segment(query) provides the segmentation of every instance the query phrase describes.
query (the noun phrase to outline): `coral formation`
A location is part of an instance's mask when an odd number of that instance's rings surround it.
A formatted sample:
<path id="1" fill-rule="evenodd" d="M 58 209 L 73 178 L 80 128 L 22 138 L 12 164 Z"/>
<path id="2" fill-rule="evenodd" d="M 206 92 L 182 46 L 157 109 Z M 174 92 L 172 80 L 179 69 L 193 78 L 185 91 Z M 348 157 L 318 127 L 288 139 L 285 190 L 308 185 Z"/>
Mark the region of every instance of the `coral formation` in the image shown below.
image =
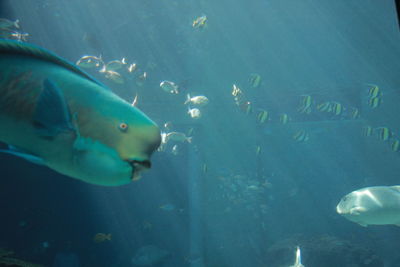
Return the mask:
<path id="1" fill-rule="evenodd" d="M 384 265 L 382 260 L 369 248 L 363 245 L 344 240 L 328 235 L 315 236 L 317 237 L 308 238 L 300 236 L 282 240 L 276 243 L 267 250 L 267 261 L 270 266 L 288 266 L 294 263 L 294 252 L 297 245 L 301 247 L 302 257 L 302 263 L 306 266 L 314 266 L 335 267 L 339 266 L 378 267 L 383 267 Z"/>
<path id="2" fill-rule="evenodd" d="M 43 265 L 30 263 L 10 256 L 14 254 L 14 252 L 1 248 L 0 249 L 0 266 L 9 266 L 28 267 L 44 267 Z"/>

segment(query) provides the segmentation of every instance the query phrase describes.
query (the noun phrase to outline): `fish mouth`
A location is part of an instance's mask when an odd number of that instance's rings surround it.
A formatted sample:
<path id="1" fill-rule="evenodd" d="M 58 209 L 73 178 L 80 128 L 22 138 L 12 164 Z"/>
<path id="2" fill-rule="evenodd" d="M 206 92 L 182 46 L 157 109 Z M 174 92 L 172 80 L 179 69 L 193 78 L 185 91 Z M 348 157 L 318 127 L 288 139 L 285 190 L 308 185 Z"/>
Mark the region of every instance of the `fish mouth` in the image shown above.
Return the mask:
<path id="1" fill-rule="evenodd" d="M 341 215 L 345 214 L 346 212 L 343 210 L 338 206 L 336 208 L 337 213 Z"/>
<path id="2" fill-rule="evenodd" d="M 132 181 L 138 181 L 141 177 L 141 172 L 151 168 L 151 162 L 148 160 L 127 160 L 127 162 L 131 165 L 132 169 L 132 173 L 131 178 Z"/>

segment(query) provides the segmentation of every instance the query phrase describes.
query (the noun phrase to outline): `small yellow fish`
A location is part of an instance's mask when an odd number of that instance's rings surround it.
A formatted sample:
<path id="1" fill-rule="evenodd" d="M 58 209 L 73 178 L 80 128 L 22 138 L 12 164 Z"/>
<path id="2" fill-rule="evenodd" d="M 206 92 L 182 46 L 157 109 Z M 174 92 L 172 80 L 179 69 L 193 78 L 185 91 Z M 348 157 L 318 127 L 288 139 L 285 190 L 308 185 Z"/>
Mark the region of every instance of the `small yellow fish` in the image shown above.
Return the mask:
<path id="1" fill-rule="evenodd" d="M 159 207 L 161 210 L 166 211 L 171 211 L 175 210 L 175 206 L 173 204 L 167 203 L 168 204 L 164 204 Z"/>
<path id="2" fill-rule="evenodd" d="M 337 102 L 332 102 L 332 110 L 333 114 L 337 116 L 341 115 L 344 109 L 341 103 Z"/>
<path id="3" fill-rule="evenodd" d="M 297 142 L 305 142 L 309 140 L 309 135 L 305 130 L 301 130 L 297 132 L 293 135 L 293 139 Z"/>
<path id="4" fill-rule="evenodd" d="M 358 119 L 360 117 L 360 113 L 358 108 L 353 107 L 351 108 L 350 117 L 353 119 Z"/>
<path id="5" fill-rule="evenodd" d="M 261 146 L 257 146 L 256 149 L 256 155 L 259 156 L 261 154 L 262 150 Z"/>
<path id="6" fill-rule="evenodd" d="M 261 82 L 261 77 L 260 75 L 256 73 L 251 73 L 253 74 L 250 74 L 249 82 L 252 87 L 254 88 L 258 88 L 260 86 Z"/>
<path id="7" fill-rule="evenodd" d="M 192 26 L 193 28 L 197 28 L 201 29 L 205 27 L 207 24 L 207 17 L 208 16 L 205 15 L 201 16 L 197 18 L 193 21 Z"/>
<path id="8" fill-rule="evenodd" d="M 369 137 L 370 135 L 371 137 L 374 132 L 373 128 L 370 126 L 364 126 L 362 132 L 363 136 Z"/>
<path id="9" fill-rule="evenodd" d="M 380 127 L 375 130 L 378 130 L 378 136 L 380 140 L 384 141 L 388 141 L 392 136 L 393 135 L 390 129 L 386 127 Z"/>
<path id="10" fill-rule="evenodd" d="M 332 103 L 329 101 L 325 101 L 325 102 L 318 104 L 316 108 L 317 108 L 318 111 L 323 112 L 331 112 L 332 110 Z"/>
<path id="11" fill-rule="evenodd" d="M 374 109 L 378 107 L 379 107 L 382 102 L 382 99 L 379 97 L 374 97 L 370 98 L 368 103 L 371 108 Z"/>
<path id="12" fill-rule="evenodd" d="M 202 171 L 203 173 L 207 173 L 208 171 L 208 166 L 205 162 L 202 166 Z"/>
<path id="13" fill-rule="evenodd" d="M 369 97 L 373 98 L 381 96 L 381 92 L 379 87 L 377 85 L 369 84 L 371 86 L 368 92 Z"/>
<path id="14" fill-rule="evenodd" d="M 242 94 L 242 92 L 240 88 L 234 84 L 233 85 L 232 96 L 235 96 L 236 97 Z"/>
<path id="15" fill-rule="evenodd" d="M 286 124 L 290 121 L 290 116 L 289 118 L 288 114 L 284 113 L 282 114 L 280 114 L 279 119 L 280 123 L 285 125 Z"/>
<path id="16" fill-rule="evenodd" d="M 111 233 L 107 234 L 103 233 L 98 233 L 94 235 L 93 240 L 96 243 L 101 243 L 107 241 L 111 241 L 112 235 Z"/>
<path id="17" fill-rule="evenodd" d="M 304 113 L 308 114 L 311 113 L 312 99 L 313 98 L 309 95 L 302 95 L 302 97 L 299 109 L 298 109 L 300 113 Z"/>
<path id="18" fill-rule="evenodd" d="M 392 142 L 391 147 L 392 151 L 397 152 L 400 150 L 400 141 L 397 139 L 396 139 Z"/>
<path id="19" fill-rule="evenodd" d="M 269 112 L 265 110 L 262 110 L 258 113 L 257 118 L 258 122 L 261 124 L 262 124 L 269 120 Z"/>

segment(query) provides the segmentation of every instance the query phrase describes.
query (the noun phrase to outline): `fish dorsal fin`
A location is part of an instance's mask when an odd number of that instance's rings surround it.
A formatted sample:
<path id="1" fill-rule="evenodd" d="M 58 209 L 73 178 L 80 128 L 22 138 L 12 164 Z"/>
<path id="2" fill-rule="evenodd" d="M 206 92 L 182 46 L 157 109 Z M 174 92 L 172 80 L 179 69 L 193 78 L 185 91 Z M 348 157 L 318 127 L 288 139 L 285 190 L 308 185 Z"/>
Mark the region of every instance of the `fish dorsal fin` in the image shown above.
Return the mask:
<path id="1" fill-rule="evenodd" d="M 66 60 L 58 56 L 47 50 L 32 44 L 23 43 L 11 40 L 0 39 L 0 54 L 9 54 L 24 55 L 28 57 L 32 57 L 41 60 L 50 62 L 65 68 L 73 72 L 78 75 L 83 77 L 105 88 L 106 89 L 110 90 L 110 89 L 87 73 L 82 70 L 78 67 L 70 63 Z"/>

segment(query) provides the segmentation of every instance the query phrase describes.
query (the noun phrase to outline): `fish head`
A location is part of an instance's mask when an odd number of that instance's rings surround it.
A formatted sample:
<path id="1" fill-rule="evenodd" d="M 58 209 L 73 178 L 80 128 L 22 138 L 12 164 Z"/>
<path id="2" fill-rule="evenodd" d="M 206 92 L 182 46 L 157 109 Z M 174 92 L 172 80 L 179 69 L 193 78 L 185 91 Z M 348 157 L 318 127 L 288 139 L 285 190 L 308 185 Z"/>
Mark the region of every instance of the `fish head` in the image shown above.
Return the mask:
<path id="1" fill-rule="evenodd" d="M 92 110 L 85 112 L 81 112 L 85 115 L 78 116 L 78 127 L 81 137 L 75 142 L 76 158 L 75 162 L 79 165 L 79 169 L 83 172 L 80 176 L 81 180 L 91 183 L 103 185 L 122 185 L 139 179 L 142 171 L 151 168 L 150 157 L 159 146 L 161 142 L 161 134 L 157 125 L 140 110 L 123 101 L 116 101 L 115 103 L 107 105 L 99 110 Z"/>
<path id="2" fill-rule="evenodd" d="M 336 208 L 337 213 L 349 220 L 357 223 L 362 224 L 364 220 L 368 219 L 369 208 L 370 204 L 364 189 L 360 191 L 355 191 L 350 193 L 342 198 Z"/>
<path id="3" fill-rule="evenodd" d="M 343 216 L 349 215 L 351 214 L 351 210 L 355 208 L 356 197 L 353 191 L 352 193 L 348 194 L 341 199 L 336 208 L 337 213 Z"/>

